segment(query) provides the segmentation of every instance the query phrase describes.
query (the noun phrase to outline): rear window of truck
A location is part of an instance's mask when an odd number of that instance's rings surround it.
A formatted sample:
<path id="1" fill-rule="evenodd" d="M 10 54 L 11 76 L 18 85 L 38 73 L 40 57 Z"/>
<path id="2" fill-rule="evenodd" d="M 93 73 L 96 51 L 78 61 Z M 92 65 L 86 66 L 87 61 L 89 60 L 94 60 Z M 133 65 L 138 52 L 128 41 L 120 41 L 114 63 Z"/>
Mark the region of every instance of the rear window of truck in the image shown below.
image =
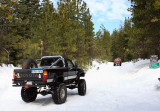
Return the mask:
<path id="1" fill-rule="evenodd" d="M 56 58 L 43 58 L 40 65 L 43 66 L 50 66 L 56 61 L 60 58 L 58 57 Z M 61 60 L 60 62 L 62 62 Z"/>

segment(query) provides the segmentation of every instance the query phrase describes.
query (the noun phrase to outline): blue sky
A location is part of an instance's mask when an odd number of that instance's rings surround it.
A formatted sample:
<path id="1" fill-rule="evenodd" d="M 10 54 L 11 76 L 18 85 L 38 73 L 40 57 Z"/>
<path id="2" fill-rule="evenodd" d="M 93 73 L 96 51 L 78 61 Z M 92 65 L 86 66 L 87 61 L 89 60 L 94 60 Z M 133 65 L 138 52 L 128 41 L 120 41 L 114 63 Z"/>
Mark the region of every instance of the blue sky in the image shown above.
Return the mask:
<path id="1" fill-rule="evenodd" d="M 131 13 L 126 10 L 130 7 L 130 1 L 126 0 L 84 0 L 87 4 L 87 6 L 90 10 L 92 16 L 92 20 L 94 24 L 94 31 L 97 32 L 100 28 L 101 24 L 103 24 L 107 30 L 111 33 L 112 33 L 114 29 L 118 29 L 123 22 L 126 16 L 127 18 L 130 17 L 131 17 Z M 57 2 L 55 2 L 60 0 L 52 0 L 54 3 L 55 6 Z"/>

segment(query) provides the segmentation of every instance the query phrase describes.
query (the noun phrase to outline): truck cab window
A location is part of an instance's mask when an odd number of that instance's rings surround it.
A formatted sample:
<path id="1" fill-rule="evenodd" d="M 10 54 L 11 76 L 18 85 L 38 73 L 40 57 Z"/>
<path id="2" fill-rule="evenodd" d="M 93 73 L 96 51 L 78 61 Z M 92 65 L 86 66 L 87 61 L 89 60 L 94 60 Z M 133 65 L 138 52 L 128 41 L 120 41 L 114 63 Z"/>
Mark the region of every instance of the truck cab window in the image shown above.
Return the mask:
<path id="1" fill-rule="evenodd" d="M 67 64 L 69 68 L 73 68 L 74 67 L 73 63 L 69 60 L 67 60 Z"/>
<path id="2" fill-rule="evenodd" d="M 63 67 L 64 66 L 62 60 L 60 60 L 56 65 L 56 66 Z"/>
<path id="3" fill-rule="evenodd" d="M 60 58 L 56 57 L 54 58 L 46 58 L 42 59 L 40 66 L 50 66 L 56 61 Z"/>

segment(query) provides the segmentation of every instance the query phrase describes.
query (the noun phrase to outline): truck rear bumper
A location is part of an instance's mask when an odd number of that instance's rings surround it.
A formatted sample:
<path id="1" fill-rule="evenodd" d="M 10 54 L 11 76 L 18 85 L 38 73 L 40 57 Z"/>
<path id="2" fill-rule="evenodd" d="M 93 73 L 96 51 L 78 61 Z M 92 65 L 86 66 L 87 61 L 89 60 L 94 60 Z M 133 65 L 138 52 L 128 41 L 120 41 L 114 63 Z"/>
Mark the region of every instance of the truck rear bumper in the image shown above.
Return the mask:
<path id="1" fill-rule="evenodd" d="M 116 65 L 119 65 L 120 63 L 121 62 L 117 63 L 113 63 Z"/>
<path id="2" fill-rule="evenodd" d="M 42 87 L 47 85 L 47 82 L 37 81 L 25 81 L 27 82 L 21 81 L 13 81 L 15 82 L 11 85 L 14 87 L 21 87 L 25 86 L 34 87 Z M 30 82 L 30 84 L 27 83 Z"/>
<path id="3" fill-rule="evenodd" d="M 120 64 L 120 62 L 118 63 L 118 62 L 114 64 Z"/>
<path id="4" fill-rule="evenodd" d="M 33 87 L 45 87 L 47 85 L 23 85 L 25 86 L 21 85 L 11 85 L 14 87 L 26 87 L 24 86 Z"/>

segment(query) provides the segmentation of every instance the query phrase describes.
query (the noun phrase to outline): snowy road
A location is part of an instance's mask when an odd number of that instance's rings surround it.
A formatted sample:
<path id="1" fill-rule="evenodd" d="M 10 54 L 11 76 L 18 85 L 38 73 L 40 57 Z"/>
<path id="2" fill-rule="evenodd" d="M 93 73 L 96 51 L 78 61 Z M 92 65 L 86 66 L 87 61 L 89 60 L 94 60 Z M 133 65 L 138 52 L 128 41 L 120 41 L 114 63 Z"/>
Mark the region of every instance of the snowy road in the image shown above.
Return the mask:
<path id="1" fill-rule="evenodd" d="M 20 93 L 21 88 L 16 88 L 11 86 L 12 83 L 11 78 L 12 80 L 13 67 L 0 67 L 0 111 L 39 111 L 160 111 L 160 83 L 157 79 L 160 75 L 160 69 L 149 69 L 149 60 L 142 60 L 136 63 L 129 62 L 123 63 L 121 67 L 114 67 L 112 63 L 106 63 L 98 64 L 97 62 L 93 62 L 93 66 L 88 70 L 85 78 L 87 82 L 87 92 L 86 96 L 79 96 L 77 90 L 78 89 L 72 90 L 68 90 L 68 97 L 66 103 L 59 105 L 54 104 L 52 100 L 51 95 L 43 96 L 39 95 L 35 102 L 30 103 L 26 103 L 21 100 Z"/>

